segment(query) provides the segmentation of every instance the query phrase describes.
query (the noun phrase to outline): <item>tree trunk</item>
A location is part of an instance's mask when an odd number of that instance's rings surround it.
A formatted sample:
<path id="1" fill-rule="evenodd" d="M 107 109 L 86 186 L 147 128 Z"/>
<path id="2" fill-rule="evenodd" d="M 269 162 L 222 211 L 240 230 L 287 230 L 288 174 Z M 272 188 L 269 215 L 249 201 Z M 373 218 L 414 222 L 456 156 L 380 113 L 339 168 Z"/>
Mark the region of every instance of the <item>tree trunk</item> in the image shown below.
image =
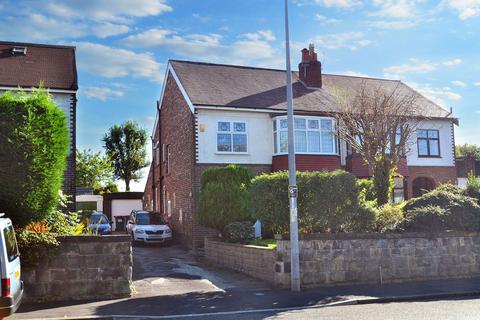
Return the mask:
<path id="1" fill-rule="evenodd" d="M 131 191 L 130 190 L 130 180 L 125 179 L 126 191 L 127 192 Z"/>
<path id="2" fill-rule="evenodd" d="M 382 163 L 376 165 L 373 171 L 373 177 L 374 185 L 376 193 L 377 201 L 377 205 L 381 206 L 389 202 L 390 180 L 390 171 L 388 167 Z"/>

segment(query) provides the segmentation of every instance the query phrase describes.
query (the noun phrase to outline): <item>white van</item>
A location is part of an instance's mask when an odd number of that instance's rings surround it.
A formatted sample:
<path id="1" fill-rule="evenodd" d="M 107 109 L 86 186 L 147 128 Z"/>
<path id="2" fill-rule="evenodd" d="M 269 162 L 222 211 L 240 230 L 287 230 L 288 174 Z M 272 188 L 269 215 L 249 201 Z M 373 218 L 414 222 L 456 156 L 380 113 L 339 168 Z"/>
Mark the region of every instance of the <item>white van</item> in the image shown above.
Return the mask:
<path id="1" fill-rule="evenodd" d="M 18 249 L 15 233 L 12 222 L 9 218 L 4 218 L 4 214 L 0 214 L 0 258 L 1 270 L 0 290 L 1 294 L 0 299 L 0 318 L 2 318 L 12 314 L 17 310 L 21 302 L 23 294 L 23 283 L 21 279 L 20 255 Z"/>

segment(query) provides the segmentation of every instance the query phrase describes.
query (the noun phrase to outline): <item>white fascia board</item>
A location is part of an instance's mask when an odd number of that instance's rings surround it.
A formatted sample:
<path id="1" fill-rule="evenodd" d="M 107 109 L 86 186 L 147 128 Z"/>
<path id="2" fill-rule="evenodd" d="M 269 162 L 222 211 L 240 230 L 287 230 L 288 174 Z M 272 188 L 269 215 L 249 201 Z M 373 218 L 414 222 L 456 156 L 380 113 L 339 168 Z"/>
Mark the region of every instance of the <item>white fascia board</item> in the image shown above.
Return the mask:
<path id="1" fill-rule="evenodd" d="M 283 113 L 287 111 L 285 110 L 271 110 L 267 109 L 251 108 L 231 107 L 225 107 L 207 106 L 201 105 L 203 106 L 194 105 L 195 109 L 217 110 L 234 111 L 254 112 L 265 113 L 276 113 L 274 114 Z"/>
<path id="2" fill-rule="evenodd" d="M 188 105 L 192 113 L 194 113 L 194 106 L 191 100 L 182 84 L 173 67 L 170 62 L 168 64 L 167 71 L 164 82 L 164 85 L 162 89 L 162 94 L 159 102 L 160 110 L 163 102 L 163 98 L 166 87 L 166 83 L 169 71 L 171 73 L 184 98 Z"/>
<path id="3" fill-rule="evenodd" d="M 31 92 L 38 89 L 39 88 L 34 88 L 14 87 L 10 87 L 0 86 L 0 90 L 5 90 L 5 91 L 9 90 L 20 91 L 24 91 Z M 47 92 L 52 93 L 59 93 L 74 94 L 78 91 L 73 90 L 69 90 L 55 89 L 46 88 Z"/>

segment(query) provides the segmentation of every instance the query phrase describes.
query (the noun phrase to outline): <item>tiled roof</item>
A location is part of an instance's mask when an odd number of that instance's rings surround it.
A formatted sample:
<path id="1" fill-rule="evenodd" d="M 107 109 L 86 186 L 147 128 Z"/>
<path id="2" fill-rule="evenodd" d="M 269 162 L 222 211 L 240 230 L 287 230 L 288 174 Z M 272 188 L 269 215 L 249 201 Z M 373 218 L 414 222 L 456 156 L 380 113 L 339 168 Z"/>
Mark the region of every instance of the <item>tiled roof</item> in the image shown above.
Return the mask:
<path id="1" fill-rule="evenodd" d="M 78 90 L 75 56 L 75 47 L 34 44 L 10 42 L 0 42 L 0 86 L 15 87 L 37 87 L 41 81 L 46 88 L 69 90 Z M 25 55 L 20 53 L 12 54 L 12 48 L 15 46 L 28 48 Z"/>
<path id="2" fill-rule="evenodd" d="M 170 62 L 174 69 L 193 104 L 199 106 L 214 106 L 277 110 L 282 111 L 286 110 L 286 83 L 285 70 L 214 64 L 186 61 L 171 60 Z M 335 111 L 337 99 L 335 97 L 338 91 L 348 91 L 360 87 L 364 82 L 367 86 L 378 87 L 392 90 L 397 87 L 398 92 L 412 93 L 417 95 L 416 105 L 419 115 L 440 118 L 451 116 L 449 112 L 415 91 L 401 81 L 338 75 L 322 74 L 323 85 L 321 89 L 308 88 L 300 81 L 297 73 L 293 71 L 293 83 L 294 107 L 296 111 L 311 112 L 328 112 Z"/>

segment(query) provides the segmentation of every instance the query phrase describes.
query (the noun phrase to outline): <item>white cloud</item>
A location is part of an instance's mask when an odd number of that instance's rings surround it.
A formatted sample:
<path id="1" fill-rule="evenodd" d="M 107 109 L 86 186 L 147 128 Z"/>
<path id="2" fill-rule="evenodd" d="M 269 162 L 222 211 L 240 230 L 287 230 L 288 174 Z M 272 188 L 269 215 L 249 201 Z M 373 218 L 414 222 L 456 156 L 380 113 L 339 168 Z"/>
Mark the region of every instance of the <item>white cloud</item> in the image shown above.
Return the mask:
<path id="1" fill-rule="evenodd" d="M 2 38 L 16 41 L 49 41 L 67 37 L 70 38 L 78 38 L 87 35 L 87 26 L 81 23 L 73 24 L 35 13 L 34 13 L 23 16 L 14 17 L 10 16 L 4 17 L 0 20 L 0 35 Z"/>
<path id="2" fill-rule="evenodd" d="M 463 62 L 462 59 L 456 58 L 457 59 L 447 60 L 449 61 L 444 61 L 442 64 L 446 66 L 453 66 L 461 64 Z"/>
<path id="3" fill-rule="evenodd" d="M 480 82 L 474 82 L 473 85 L 476 86 L 480 86 Z"/>
<path id="4" fill-rule="evenodd" d="M 435 63 L 427 61 L 422 61 L 415 59 L 410 59 L 410 63 L 399 65 L 391 66 L 384 69 L 385 74 L 389 76 L 389 77 L 398 78 L 402 75 L 407 74 L 421 74 L 431 72 L 437 70 L 440 65 L 447 66 L 455 66 L 462 63 L 462 60 L 457 58 L 457 59 L 448 60 L 440 63 Z"/>
<path id="5" fill-rule="evenodd" d="M 418 14 L 417 4 L 424 1 L 420 0 L 373 0 L 373 4 L 381 8 L 377 11 L 370 13 L 370 15 L 375 16 L 387 17 L 394 18 L 411 18 Z"/>
<path id="6" fill-rule="evenodd" d="M 451 81 L 452 84 L 458 87 L 464 88 L 468 86 L 465 82 L 459 80 L 458 80 Z"/>
<path id="7" fill-rule="evenodd" d="M 383 20 L 381 21 L 375 21 L 371 22 L 371 26 L 381 29 L 391 29 L 398 30 L 411 28 L 416 26 L 417 24 L 416 22 L 405 20 L 389 21 Z"/>
<path id="8" fill-rule="evenodd" d="M 203 23 L 210 21 L 211 19 L 210 17 L 201 15 L 202 14 L 197 13 L 193 13 L 192 16 L 194 18 L 200 21 L 201 22 L 205 22 Z"/>
<path id="9" fill-rule="evenodd" d="M 444 107 L 448 106 L 446 100 L 455 101 L 459 100 L 463 97 L 459 94 L 454 92 L 451 88 L 447 86 L 441 87 L 434 87 L 430 84 L 420 84 L 412 82 L 408 82 L 407 84 L 436 103 Z"/>
<path id="10" fill-rule="evenodd" d="M 81 91 L 87 98 L 92 99 L 97 99 L 103 101 L 105 101 L 112 98 L 125 96 L 123 91 L 113 89 L 108 87 L 88 86 L 83 89 L 81 89 Z"/>
<path id="11" fill-rule="evenodd" d="M 329 18 L 325 16 L 320 14 L 316 14 L 315 17 L 316 20 L 322 23 L 327 24 L 334 24 L 339 22 L 341 20 L 338 20 L 333 18 Z"/>
<path id="12" fill-rule="evenodd" d="M 436 64 L 428 62 L 422 62 L 415 59 L 410 59 L 411 62 L 405 64 L 393 66 L 388 67 L 384 69 L 384 72 L 390 74 L 394 74 L 398 75 L 410 73 L 416 73 L 414 74 L 425 73 L 430 72 L 436 70 L 437 68 Z"/>
<path id="13" fill-rule="evenodd" d="M 358 0 L 297 0 L 296 3 L 300 5 L 309 4 L 314 4 L 323 6 L 329 8 L 331 7 L 343 9 L 349 9 L 362 5 L 362 1 Z"/>
<path id="14" fill-rule="evenodd" d="M 272 43 L 275 39 L 274 34 L 269 30 L 262 30 L 252 33 L 247 33 L 239 35 L 237 40 L 232 43 L 224 43 L 222 35 L 214 34 L 190 34 L 182 35 L 174 31 L 166 29 L 150 29 L 141 33 L 127 37 L 123 41 L 124 44 L 133 47 L 160 48 L 170 51 L 182 56 L 198 60 L 236 64 L 257 64 L 265 66 L 278 66 L 279 60 L 282 56 L 278 55 Z"/>
<path id="15" fill-rule="evenodd" d="M 46 2 L 38 2 L 37 7 L 47 11 L 52 14 L 65 19 L 76 18 L 115 22 L 126 21 L 130 18 L 135 18 L 151 16 L 156 16 L 162 13 L 171 11 L 172 7 L 167 4 L 166 0 L 137 0 L 133 3 L 129 0 L 54 0 Z"/>
<path id="16" fill-rule="evenodd" d="M 112 36 L 123 34 L 129 31 L 131 29 L 126 25 L 114 24 L 110 23 L 106 22 L 108 23 L 104 23 L 93 25 L 91 29 L 91 32 L 100 38 L 106 38 Z"/>
<path id="17" fill-rule="evenodd" d="M 161 81 L 163 78 L 162 65 L 156 61 L 153 55 L 149 53 L 138 53 L 131 51 L 88 42 L 81 42 L 76 43 L 77 49 L 77 59 L 79 68 L 89 73 L 108 78 L 123 77 L 130 76 L 134 78 L 145 78 L 154 81 Z"/>
<path id="18" fill-rule="evenodd" d="M 327 49 L 339 49 L 346 48 L 352 50 L 356 50 L 360 47 L 364 47 L 370 45 L 372 42 L 368 39 L 366 39 L 364 33 L 360 32 L 346 32 L 348 33 L 343 33 L 320 36 L 313 39 L 314 43 L 318 44 L 319 47 Z"/>
<path id="19" fill-rule="evenodd" d="M 457 12 L 458 16 L 461 20 L 466 20 L 480 15 L 480 0 L 444 0 L 441 5 L 452 9 Z"/>
<path id="20" fill-rule="evenodd" d="M 338 72 L 334 74 L 336 74 L 348 76 L 359 77 L 371 77 L 367 74 L 358 72 L 349 70 L 350 71 Z"/>

